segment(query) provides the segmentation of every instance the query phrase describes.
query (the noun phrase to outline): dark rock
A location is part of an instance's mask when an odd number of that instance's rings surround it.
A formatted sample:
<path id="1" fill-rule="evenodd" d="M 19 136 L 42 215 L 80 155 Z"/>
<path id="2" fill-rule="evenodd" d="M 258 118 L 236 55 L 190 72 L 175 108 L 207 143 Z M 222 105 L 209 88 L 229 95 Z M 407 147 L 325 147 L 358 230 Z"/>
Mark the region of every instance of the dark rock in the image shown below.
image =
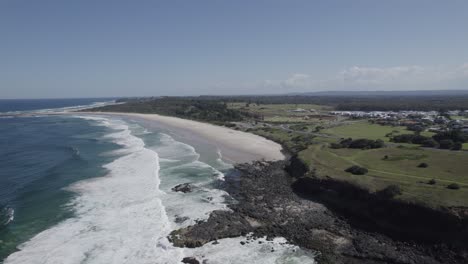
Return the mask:
<path id="1" fill-rule="evenodd" d="M 180 262 L 188 264 L 200 264 L 200 263 L 196 258 L 192 257 L 186 257 Z"/>
<path id="2" fill-rule="evenodd" d="M 465 250 L 454 250 L 452 246 L 436 247 L 441 242 L 417 243 L 410 239 L 395 239 L 383 234 L 386 230 L 382 227 L 391 227 L 390 232 L 398 233 L 398 229 L 414 238 L 416 234 L 434 227 L 419 219 L 414 219 L 415 227 L 406 222 L 391 222 L 397 219 L 405 219 L 410 215 L 420 214 L 427 218 L 440 216 L 409 205 L 394 204 L 388 199 L 380 198 L 356 187 L 342 183 L 336 183 L 332 179 L 320 180 L 312 178 L 292 177 L 285 171 L 287 161 L 257 162 L 253 164 L 241 164 L 236 167 L 236 173 L 226 173 L 223 187 L 237 202 L 229 205 L 231 211 L 214 211 L 206 221 L 199 221 L 196 225 L 173 231 L 169 237 L 176 247 L 196 247 L 223 238 L 236 237 L 252 233 L 252 239 L 266 236 L 269 242 L 275 237 L 284 237 L 292 244 L 320 253 L 316 258 L 318 263 L 356 264 L 395 263 L 403 264 L 424 263 L 430 264 L 453 263 L 468 263 L 468 255 Z M 350 218 L 350 213 L 360 213 L 361 218 Z M 456 226 L 440 225 L 441 229 L 460 228 Z M 462 215 L 466 212 L 456 208 L 450 209 Z M 439 233 L 442 238 L 448 234 Z M 361 226 L 356 224 L 362 222 Z M 406 230 L 404 225 L 408 225 Z"/>
<path id="3" fill-rule="evenodd" d="M 175 223 L 179 223 L 179 224 L 184 222 L 190 218 L 188 217 L 186 217 L 176 216 L 175 221 Z"/>
<path id="4" fill-rule="evenodd" d="M 181 192 L 185 193 L 192 192 L 193 190 L 193 186 L 189 183 L 182 183 L 184 184 L 180 184 L 172 188 L 173 191 L 177 192 Z"/>

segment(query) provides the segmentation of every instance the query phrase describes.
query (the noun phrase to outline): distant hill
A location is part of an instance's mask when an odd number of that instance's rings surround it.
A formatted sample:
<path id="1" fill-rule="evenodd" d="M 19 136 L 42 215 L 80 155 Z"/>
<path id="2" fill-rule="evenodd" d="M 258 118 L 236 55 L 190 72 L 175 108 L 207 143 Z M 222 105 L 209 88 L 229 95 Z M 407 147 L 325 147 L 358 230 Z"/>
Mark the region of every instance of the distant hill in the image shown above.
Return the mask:
<path id="1" fill-rule="evenodd" d="M 446 96 L 468 96 L 468 89 L 466 90 L 424 90 L 402 91 L 321 91 L 317 92 L 295 93 L 288 94 L 286 95 L 305 96 L 330 96 L 337 97 L 341 96 L 352 97 L 379 97 L 383 96 L 392 97 L 399 97 L 414 96 L 423 97 Z"/>

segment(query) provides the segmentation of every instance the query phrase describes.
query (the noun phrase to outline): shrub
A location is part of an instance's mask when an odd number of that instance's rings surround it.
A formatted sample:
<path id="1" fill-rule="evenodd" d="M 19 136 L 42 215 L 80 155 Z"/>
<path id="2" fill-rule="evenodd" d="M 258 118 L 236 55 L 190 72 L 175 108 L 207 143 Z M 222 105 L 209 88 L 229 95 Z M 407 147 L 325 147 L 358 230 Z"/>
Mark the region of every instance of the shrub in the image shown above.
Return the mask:
<path id="1" fill-rule="evenodd" d="M 439 147 L 439 146 L 438 142 L 431 138 L 426 140 L 425 140 L 420 144 L 424 147 L 435 148 Z"/>
<path id="2" fill-rule="evenodd" d="M 371 149 L 380 148 L 384 147 L 384 141 L 380 139 L 376 140 L 364 139 L 359 139 L 353 140 L 350 138 L 342 140 L 339 144 L 343 147 L 342 148 L 363 149 Z"/>
<path id="3" fill-rule="evenodd" d="M 451 140 L 457 142 L 463 142 L 461 143 L 468 141 L 468 139 L 467 137 L 462 131 L 458 130 L 450 130 L 452 131 L 448 131 L 440 132 L 433 136 L 433 137 L 436 141 L 440 142 L 444 140 Z"/>
<path id="4" fill-rule="evenodd" d="M 452 148 L 454 144 L 453 140 L 449 139 L 444 139 L 439 142 L 441 150 L 442 149 L 450 149 Z"/>
<path id="5" fill-rule="evenodd" d="M 236 127 L 236 124 L 235 123 L 231 123 L 227 122 L 223 124 L 225 125 L 223 126 L 230 127 L 228 128 Z"/>
<path id="6" fill-rule="evenodd" d="M 387 155 L 386 154 L 383 158 L 383 160 L 388 160 L 389 156 Z"/>
<path id="7" fill-rule="evenodd" d="M 432 179 L 427 182 L 429 185 L 435 185 L 436 184 L 436 180 L 434 179 Z"/>
<path id="8" fill-rule="evenodd" d="M 391 139 L 393 142 L 400 143 L 422 144 L 431 138 L 416 134 L 400 134 L 402 135 L 397 135 L 395 136 Z"/>
<path id="9" fill-rule="evenodd" d="M 402 193 L 401 188 L 397 185 L 390 185 L 385 188 L 381 190 L 376 193 L 379 197 L 383 198 L 388 199 L 394 198 L 395 196 L 403 194 Z"/>
<path id="10" fill-rule="evenodd" d="M 428 164 L 426 163 L 421 163 L 417 166 L 420 168 L 427 168 L 428 166 Z"/>
<path id="11" fill-rule="evenodd" d="M 450 184 L 446 187 L 449 189 L 451 189 L 455 190 L 460 189 L 460 186 L 458 184 L 454 183 Z"/>
<path id="12" fill-rule="evenodd" d="M 461 142 L 455 142 L 452 148 L 450 149 L 455 151 L 462 150 L 463 146 Z"/>
<path id="13" fill-rule="evenodd" d="M 352 166 L 346 169 L 345 172 L 347 172 L 351 173 L 355 175 L 363 175 L 367 173 L 368 173 L 368 169 L 355 165 L 353 166 Z"/>

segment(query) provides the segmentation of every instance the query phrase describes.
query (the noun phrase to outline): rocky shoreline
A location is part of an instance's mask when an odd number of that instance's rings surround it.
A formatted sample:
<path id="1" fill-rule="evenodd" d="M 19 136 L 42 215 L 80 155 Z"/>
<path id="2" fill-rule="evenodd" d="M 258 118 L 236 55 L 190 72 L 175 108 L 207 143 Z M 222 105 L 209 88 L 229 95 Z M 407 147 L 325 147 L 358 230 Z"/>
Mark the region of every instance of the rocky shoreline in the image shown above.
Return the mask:
<path id="1" fill-rule="evenodd" d="M 309 198 L 304 196 L 301 187 L 320 186 L 318 182 L 301 183 L 300 176 L 304 174 L 304 168 L 294 157 L 289 161 L 263 162 L 255 162 L 251 164 L 243 164 L 236 166 L 236 173 L 228 174 L 222 187 L 238 202 L 229 205 L 230 211 L 213 211 L 208 220 L 199 222 L 195 225 L 185 228 L 173 231 L 169 238 L 178 247 L 198 247 L 222 238 L 243 236 L 251 233 L 254 237 L 284 237 L 291 243 L 317 253 L 316 260 L 320 263 L 396 263 L 400 264 L 426 263 L 430 264 L 447 263 L 468 263 L 468 256 L 464 241 L 456 246 L 437 241 L 432 243 L 414 242 L 410 239 L 400 240 L 384 235 L 384 232 L 369 231 L 364 228 L 356 227 L 343 211 L 330 209 L 336 209 L 328 204 L 323 194 L 313 192 Z M 328 188 L 326 192 L 334 192 Z"/>

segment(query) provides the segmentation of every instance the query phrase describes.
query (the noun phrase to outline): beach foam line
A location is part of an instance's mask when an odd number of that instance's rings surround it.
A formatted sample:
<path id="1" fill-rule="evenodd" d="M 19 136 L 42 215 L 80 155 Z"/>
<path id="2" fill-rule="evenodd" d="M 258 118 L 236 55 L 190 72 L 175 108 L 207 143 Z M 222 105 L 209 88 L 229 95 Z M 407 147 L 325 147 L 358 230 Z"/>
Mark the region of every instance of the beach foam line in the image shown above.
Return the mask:
<path id="1" fill-rule="evenodd" d="M 93 119 L 102 124 L 121 131 L 110 134 L 110 138 L 127 150 L 127 154 L 104 166 L 109 171 L 106 176 L 82 181 L 72 185 L 69 189 L 78 194 L 70 204 L 75 212 L 75 217 L 66 220 L 51 228 L 40 233 L 27 242 L 20 246 L 20 251 L 14 253 L 5 260 L 4 264 L 17 263 L 57 263 L 66 264 L 89 263 L 175 263 L 174 259 L 183 259 L 183 249 L 173 247 L 166 237 L 172 229 L 160 197 L 163 193 L 159 189 L 159 165 L 157 153 L 144 147 L 144 142 L 128 133 L 125 123 L 99 119 Z"/>
<path id="2" fill-rule="evenodd" d="M 90 112 L 86 114 L 109 116 L 118 116 L 142 119 L 147 121 L 156 123 L 173 130 L 177 133 L 184 134 L 183 136 L 192 138 L 196 137 L 203 140 L 205 144 L 210 144 L 216 146 L 222 154 L 223 159 L 231 163 L 240 163 L 251 162 L 257 160 L 266 160 L 270 161 L 281 160 L 285 158 L 283 154 L 281 145 L 272 141 L 257 135 L 228 128 L 201 122 L 173 117 L 154 114 L 124 113 L 110 112 Z"/>

